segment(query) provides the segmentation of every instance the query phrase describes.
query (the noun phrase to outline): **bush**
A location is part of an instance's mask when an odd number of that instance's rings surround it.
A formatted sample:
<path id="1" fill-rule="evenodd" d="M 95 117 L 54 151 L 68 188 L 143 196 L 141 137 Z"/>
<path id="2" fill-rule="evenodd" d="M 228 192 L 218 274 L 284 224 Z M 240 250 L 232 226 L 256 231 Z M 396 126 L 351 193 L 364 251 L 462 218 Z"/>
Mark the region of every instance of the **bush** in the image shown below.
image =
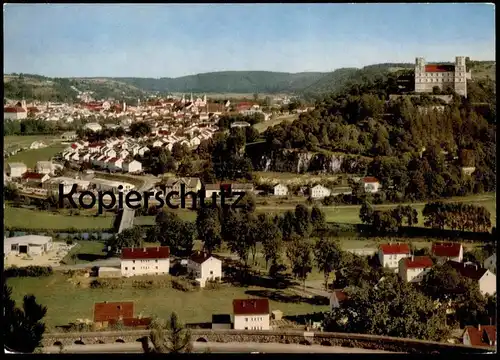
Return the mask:
<path id="1" fill-rule="evenodd" d="M 90 284 L 90 288 L 93 289 L 119 289 L 123 288 L 124 283 L 122 279 L 95 279 L 97 280 L 93 280 Z"/>
<path id="2" fill-rule="evenodd" d="M 51 266 L 46 267 L 42 266 L 29 266 L 20 268 L 15 266 L 10 267 L 4 270 L 4 275 L 6 278 L 21 277 L 36 277 L 49 276 L 53 274 L 53 270 Z"/>
<path id="3" fill-rule="evenodd" d="M 66 239 L 66 244 L 68 245 L 72 245 L 73 244 L 73 240 L 72 239 L 68 239 L 67 241 Z"/>
<path id="4" fill-rule="evenodd" d="M 189 282 L 185 280 L 181 279 L 175 279 L 173 280 L 172 281 L 172 288 L 177 290 L 185 292 L 194 291 L 195 289 L 195 287 Z"/>
<path id="5" fill-rule="evenodd" d="M 221 288 L 221 284 L 219 281 L 215 280 L 207 280 L 205 285 L 205 289 L 210 290 L 218 290 Z"/>

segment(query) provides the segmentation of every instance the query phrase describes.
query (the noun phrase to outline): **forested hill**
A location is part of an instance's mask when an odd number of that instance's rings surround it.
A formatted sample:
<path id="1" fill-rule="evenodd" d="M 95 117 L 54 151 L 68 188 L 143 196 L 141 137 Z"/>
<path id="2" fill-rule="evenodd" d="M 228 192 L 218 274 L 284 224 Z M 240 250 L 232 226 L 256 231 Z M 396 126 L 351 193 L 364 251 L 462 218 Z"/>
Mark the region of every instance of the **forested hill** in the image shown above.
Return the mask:
<path id="1" fill-rule="evenodd" d="M 247 93 L 294 93 L 310 86 L 322 78 L 329 73 L 314 72 L 292 73 L 260 71 L 227 71 L 225 72 L 213 72 L 180 77 L 176 78 L 112 78 L 114 80 L 126 83 L 142 89 L 148 91 L 170 92 L 175 93 Z"/>

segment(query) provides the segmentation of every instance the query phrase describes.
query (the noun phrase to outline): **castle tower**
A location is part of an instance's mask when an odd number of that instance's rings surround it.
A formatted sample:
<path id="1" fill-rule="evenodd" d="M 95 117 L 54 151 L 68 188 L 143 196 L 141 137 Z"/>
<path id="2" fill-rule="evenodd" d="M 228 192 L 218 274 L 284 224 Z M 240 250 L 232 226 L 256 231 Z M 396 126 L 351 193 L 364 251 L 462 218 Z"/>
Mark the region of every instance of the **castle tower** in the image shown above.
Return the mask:
<path id="1" fill-rule="evenodd" d="M 124 100 L 123 103 L 122 112 L 125 112 L 127 108 L 126 102 Z"/>
<path id="2" fill-rule="evenodd" d="M 467 97 L 467 77 L 465 61 L 465 56 L 457 56 L 455 60 L 455 65 L 454 84 L 455 92 L 460 95 Z"/>
<path id="3" fill-rule="evenodd" d="M 416 58 L 415 69 L 415 92 L 424 92 L 426 91 L 425 86 L 426 86 L 425 81 L 425 59 L 422 57 L 418 57 Z"/>
<path id="4" fill-rule="evenodd" d="M 206 105 L 207 103 L 207 98 L 206 93 L 203 97 L 203 104 Z"/>
<path id="5" fill-rule="evenodd" d="M 181 100 L 182 105 L 183 104 L 186 102 L 184 93 Z"/>

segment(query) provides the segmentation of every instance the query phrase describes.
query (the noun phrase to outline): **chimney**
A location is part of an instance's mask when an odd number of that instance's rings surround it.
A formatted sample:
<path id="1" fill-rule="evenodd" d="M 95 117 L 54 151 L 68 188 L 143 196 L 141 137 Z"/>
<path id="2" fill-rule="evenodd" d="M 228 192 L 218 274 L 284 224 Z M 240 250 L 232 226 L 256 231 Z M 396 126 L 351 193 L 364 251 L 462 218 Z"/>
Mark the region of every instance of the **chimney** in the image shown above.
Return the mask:
<path id="1" fill-rule="evenodd" d="M 159 245 L 157 248 L 157 252 L 159 252 Z"/>
<path id="2" fill-rule="evenodd" d="M 414 256 L 412 253 L 411 258 L 412 263 L 414 260 Z"/>
<path id="3" fill-rule="evenodd" d="M 244 301 L 242 301 L 242 307 L 244 308 L 246 304 L 246 302 Z"/>
<path id="4" fill-rule="evenodd" d="M 253 302 L 254 308 L 256 308 L 256 304 L 257 306 L 256 301 Z"/>
<path id="5" fill-rule="evenodd" d="M 482 325 L 478 324 L 478 331 L 481 331 L 481 326 Z"/>
<path id="6" fill-rule="evenodd" d="M 144 247 L 143 250 L 145 252 L 147 252 L 146 247 Z"/>

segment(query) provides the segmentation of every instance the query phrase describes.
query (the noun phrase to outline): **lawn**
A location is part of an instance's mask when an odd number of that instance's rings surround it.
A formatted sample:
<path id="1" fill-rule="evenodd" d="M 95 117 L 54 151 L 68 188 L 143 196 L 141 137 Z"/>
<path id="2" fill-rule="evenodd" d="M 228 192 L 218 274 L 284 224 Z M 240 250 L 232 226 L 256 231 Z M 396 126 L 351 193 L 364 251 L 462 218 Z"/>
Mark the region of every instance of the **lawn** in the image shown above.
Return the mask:
<path id="1" fill-rule="evenodd" d="M 13 297 L 18 304 L 27 293 L 34 294 L 38 302 L 48 307 L 45 320 L 47 325 L 52 328 L 56 325 L 64 325 L 79 318 L 85 318 L 92 319 L 94 303 L 106 301 L 135 301 L 135 315 L 154 316 L 165 319 L 169 316 L 170 312 L 175 311 L 183 322 L 211 322 L 211 314 L 232 314 L 232 303 L 233 299 L 252 297 L 249 292 L 260 290 L 265 290 L 272 293 L 280 291 L 255 287 L 223 287 L 218 290 L 203 290 L 192 292 L 183 292 L 168 288 L 152 289 L 139 289 L 128 287 L 121 289 L 82 289 L 67 281 L 68 277 L 59 272 L 51 276 L 42 278 L 13 278 L 8 280 L 8 284 L 13 287 Z M 271 310 L 281 310 L 286 315 L 295 315 L 327 310 L 328 306 L 313 305 L 303 302 L 297 303 L 270 301 Z"/>
<path id="2" fill-rule="evenodd" d="M 22 151 L 4 160 L 5 163 L 21 162 L 25 164 L 29 168 L 33 169 L 38 161 L 46 161 L 51 160 L 52 157 L 67 147 L 67 145 L 60 144 L 56 144 L 44 148 L 32 150 L 28 150 Z"/>
<path id="3" fill-rule="evenodd" d="M 360 223 L 359 214 L 360 206 L 352 205 L 324 206 L 320 205 L 320 207 L 324 213 L 327 222 L 349 223 L 353 224 Z M 496 198 L 495 194 L 482 194 L 466 197 L 458 197 L 447 200 L 442 200 L 445 202 L 455 202 L 470 203 L 476 205 L 483 206 L 490 212 L 492 225 L 496 224 Z M 292 203 L 287 203 L 286 201 L 282 204 L 259 205 L 256 210 L 257 212 L 266 213 L 282 213 L 288 210 L 294 210 L 296 204 Z M 423 226 L 424 219 L 423 218 L 422 213 L 425 203 L 409 203 L 401 205 L 410 205 L 416 209 L 419 213 L 419 226 Z M 386 204 L 382 205 L 377 205 L 373 208 L 382 210 L 396 207 L 399 204 Z"/>
<path id="4" fill-rule="evenodd" d="M 13 135 L 9 136 L 4 136 L 4 149 L 13 148 L 20 148 L 24 147 L 29 146 L 35 141 L 42 141 L 46 144 L 49 145 L 55 142 L 61 142 L 61 138 L 60 135 L 28 135 L 24 136 Z"/>
<path id="5" fill-rule="evenodd" d="M 291 115 L 287 115 L 279 116 L 274 119 L 273 119 L 253 125 L 255 126 L 253 127 L 261 133 L 264 132 L 267 128 L 275 126 L 284 121 L 288 121 L 292 122 L 299 118 L 297 114 L 293 114 Z"/>
<path id="6" fill-rule="evenodd" d="M 77 215 L 73 216 L 50 213 L 50 212 L 19 208 L 15 208 L 6 206 L 4 210 L 4 226 L 7 227 L 55 229 L 59 230 L 71 228 L 82 229 L 108 229 L 113 227 L 114 216 L 89 216 Z"/>

